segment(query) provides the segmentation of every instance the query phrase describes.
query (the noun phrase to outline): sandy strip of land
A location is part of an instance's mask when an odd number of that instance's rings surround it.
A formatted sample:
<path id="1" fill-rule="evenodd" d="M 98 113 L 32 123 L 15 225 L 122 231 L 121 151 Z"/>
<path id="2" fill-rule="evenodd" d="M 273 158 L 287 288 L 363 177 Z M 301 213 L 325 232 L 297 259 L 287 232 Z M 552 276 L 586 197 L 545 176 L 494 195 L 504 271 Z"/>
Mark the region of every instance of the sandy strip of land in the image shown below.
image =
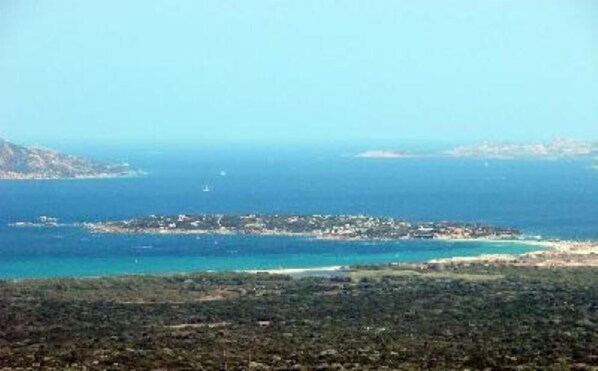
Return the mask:
<path id="1" fill-rule="evenodd" d="M 291 274 L 289 275 L 306 273 L 327 272 L 331 272 L 343 270 L 345 268 L 342 266 L 328 266 L 326 267 L 321 267 L 299 268 L 286 268 L 255 270 L 246 270 L 242 272 L 251 273 L 260 273 L 281 274 Z"/>
<path id="2" fill-rule="evenodd" d="M 510 243 L 525 244 L 535 246 L 542 249 L 518 255 L 502 254 L 485 254 L 469 257 L 456 257 L 431 260 L 425 263 L 436 264 L 455 264 L 472 263 L 499 264 L 519 266 L 554 267 L 564 267 L 585 266 L 598 267 L 598 241 L 569 241 L 535 240 L 507 240 L 485 239 L 447 239 L 448 242 Z M 265 269 L 261 270 L 247 270 L 248 273 L 262 273 L 296 275 L 309 274 L 321 272 L 339 272 L 347 269 L 347 267 L 339 266 L 330 266 L 326 267 L 294 268 Z"/>
<path id="3" fill-rule="evenodd" d="M 523 240 L 503 241 L 479 240 L 482 242 L 521 243 L 533 245 L 544 248 L 542 250 L 534 251 L 519 255 L 497 254 L 487 254 L 471 257 L 456 257 L 444 259 L 437 259 L 429 261 L 428 263 L 441 264 L 477 263 L 500 264 L 523 266 L 543 266 L 556 267 L 579 266 L 587 266 L 598 267 L 598 241 L 559 241 Z"/>

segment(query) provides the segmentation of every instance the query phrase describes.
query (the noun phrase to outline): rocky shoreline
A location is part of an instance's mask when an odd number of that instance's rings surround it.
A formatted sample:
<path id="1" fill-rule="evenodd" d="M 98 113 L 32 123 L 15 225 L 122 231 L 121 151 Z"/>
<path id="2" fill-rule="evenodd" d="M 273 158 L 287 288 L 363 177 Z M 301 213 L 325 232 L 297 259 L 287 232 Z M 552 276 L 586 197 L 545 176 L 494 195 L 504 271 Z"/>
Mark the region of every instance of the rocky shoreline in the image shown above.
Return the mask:
<path id="1" fill-rule="evenodd" d="M 28 174 L 12 172 L 0 172 L 0 180 L 12 180 L 16 181 L 23 180 L 83 180 L 104 179 L 125 178 L 138 176 L 144 174 L 141 172 L 132 170 L 130 171 L 124 171 L 120 173 L 103 173 L 79 175 L 68 176 L 44 174 L 28 173 Z"/>
<path id="2" fill-rule="evenodd" d="M 97 179 L 123 177 L 138 175 L 138 171 L 130 167 L 128 163 L 112 163 L 97 161 L 45 149 L 26 147 L 8 142 L 0 138 L 0 180 L 50 180 L 73 179 Z"/>

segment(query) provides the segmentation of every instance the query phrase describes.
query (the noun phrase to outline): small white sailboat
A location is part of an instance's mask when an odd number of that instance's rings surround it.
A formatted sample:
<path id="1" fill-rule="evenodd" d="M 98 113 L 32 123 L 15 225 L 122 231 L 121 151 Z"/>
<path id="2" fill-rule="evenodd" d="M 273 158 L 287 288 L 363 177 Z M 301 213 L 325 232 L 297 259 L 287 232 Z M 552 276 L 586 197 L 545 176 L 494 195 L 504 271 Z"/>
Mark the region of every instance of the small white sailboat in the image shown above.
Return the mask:
<path id="1" fill-rule="evenodd" d="M 204 185 L 202 191 L 203 192 L 210 192 L 211 190 L 211 189 L 208 185 Z"/>

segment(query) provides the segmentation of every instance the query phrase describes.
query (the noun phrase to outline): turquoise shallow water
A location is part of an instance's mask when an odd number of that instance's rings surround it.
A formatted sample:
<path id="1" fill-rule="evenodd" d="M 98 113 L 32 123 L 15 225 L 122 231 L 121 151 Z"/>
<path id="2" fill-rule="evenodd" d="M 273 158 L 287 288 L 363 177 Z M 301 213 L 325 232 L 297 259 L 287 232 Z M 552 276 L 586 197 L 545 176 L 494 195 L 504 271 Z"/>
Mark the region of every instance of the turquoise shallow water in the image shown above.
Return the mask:
<path id="1" fill-rule="evenodd" d="M 64 234 L 79 235 L 80 244 L 66 249 L 59 229 L 54 229 L 45 237 L 52 243 L 44 248 L 20 250 L 10 255 L 5 253 L 0 266 L 0 278 L 24 278 L 74 276 L 99 276 L 127 274 L 241 270 L 321 267 L 345 265 L 399 262 L 417 262 L 433 259 L 457 256 L 472 256 L 491 253 L 503 253 L 518 254 L 539 249 L 522 243 L 479 242 L 475 241 L 450 243 L 445 241 L 359 242 L 351 241 L 322 241 L 290 237 L 224 236 L 152 236 L 148 235 L 130 236 L 88 235 L 83 231 L 69 230 Z M 49 230 L 37 230 L 37 234 L 46 234 Z"/>
<path id="2" fill-rule="evenodd" d="M 369 160 L 343 156 L 343 150 L 296 149 L 292 150 L 264 150 L 219 148 L 203 149 L 126 149 L 89 154 L 96 158 L 125 160 L 149 172 L 145 177 L 104 180 L 0 182 L 0 277 L 11 278 L 62 276 L 92 276 L 137 273 L 158 273 L 203 270 L 232 270 L 310 267 L 391 262 L 409 262 L 456 256 L 472 256 L 484 253 L 521 253 L 538 248 L 514 244 L 448 243 L 429 241 L 379 242 L 375 243 L 317 241 L 284 237 L 213 236 L 144 236 L 92 235 L 74 228 L 42 229 L 12 228 L 7 224 L 18 221 L 31 221 L 42 215 L 57 217 L 65 223 L 119 219 L 157 214 L 203 213 L 364 214 L 395 217 L 413 220 L 478 222 L 518 228 L 531 235 L 575 239 L 598 238 L 598 173 L 583 161 L 488 161 L 481 160 L 417 158 L 388 160 Z M 205 184 L 210 186 L 212 192 L 201 192 Z"/>

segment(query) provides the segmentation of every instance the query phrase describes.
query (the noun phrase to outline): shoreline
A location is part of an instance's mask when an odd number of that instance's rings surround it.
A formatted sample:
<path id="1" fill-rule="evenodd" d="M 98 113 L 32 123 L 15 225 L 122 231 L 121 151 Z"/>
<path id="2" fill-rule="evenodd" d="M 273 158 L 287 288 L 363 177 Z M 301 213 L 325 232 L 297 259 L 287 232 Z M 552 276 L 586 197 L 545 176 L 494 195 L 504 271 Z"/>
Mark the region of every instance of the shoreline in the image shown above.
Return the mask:
<path id="1" fill-rule="evenodd" d="M 437 239 L 437 241 L 452 242 L 506 243 L 516 243 L 545 248 L 541 250 L 536 250 L 520 254 L 482 254 L 474 256 L 457 256 L 449 258 L 432 259 L 417 263 L 392 262 L 373 264 L 361 264 L 374 266 L 397 265 L 409 266 L 420 265 L 443 265 L 476 264 L 523 266 L 532 267 L 598 267 L 598 241 L 581 241 L 561 240 L 557 241 L 547 240 L 543 241 L 533 240 L 503 240 L 481 239 Z M 267 269 L 241 270 L 237 272 L 258 274 L 259 273 L 297 275 L 309 275 L 309 273 L 318 273 L 349 272 L 361 265 L 351 265 L 349 266 L 331 266 Z"/>
<path id="2" fill-rule="evenodd" d="M 411 238 L 377 238 L 333 236 L 327 235 L 320 235 L 308 233 L 277 232 L 260 232 L 250 233 L 238 232 L 227 230 L 170 230 L 156 229 L 128 230 L 100 227 L 90 222 L 91 226 L 86 223 L 80 223 L 75 227 L 81 227 L 90 233 L 95 234 L 136 235 L 169 235 L 230 236 L 280 237 L 285 237 L 302 238 L 319 241 L 343 242 L 341 241 L 356 242 L 399 242 L 420 241 L 454 243 L 481 243 L 504 244 L 521 244 L 542 247 L 549 249 L 553 248 L 562 249 L 566 246 L 597 243 L 598 241 L 590 240 L 570 240 L 548 239 L 544 240 L 535 238 L 529 238 L 523 237 L 519 239 L 507 238 L 457 238 L 445 237 L 423 238 L 409 237 Z"/>
<path id="3" fill-rule="evenodd" d="M 442 237 L 424 238 L 412 237 L 402 238 L 370 237 L 350 237 L 339 235 L 324 235 L 312 233 L 277 231 L 240 232 L 229 230 L 220 230 L 216 229 L 212 230 L 197 229 L 193 230 L 170 230 L 154 228 L 147 228 L 135 230 L 131 230 L 114 227 L 107 227 L 99 223 L 74 223 L 73 226 L 82 228 L 93 234 L 134 235 L 215 235 L 213 236 L 227 235 L 269 237 L 294 237 L 310 239 L 320 241 L 344 241 L 367 242 L 433 241 L 448 242 L 468 242 L 521 243 L 530 244 L 534 242 L 545 242 L 541 241 L 527 239 L 499 238 L 460 238 Z"/>
<path id="4" fill-rule="evenodd" d="M 61 181 L 84 180 L 98 180 L 119 179 L 136 178 L 148 175 L 143 171 L 130 171 L 130 172 L 119 174 L 114 174 L 106 173 L 94 175 L 88 175 L 68 177 L 57 177 L 45 176 L 27 175 L 10 177 L 6 177 L 0 176 L 0 181 Z"/>
<path id="5" fill-rule="evenodd" d="M 520 241 L 510 241 L 512 242 L 527 243 L 532 246 L 544 247 L 544 249 L 532 251 L 518 255 L 504 254 L 485 254 L 469 257 L 465 256 L 430 260 L 426 263 L 446 265 L 469 263 L 497 264 L 518 266 L 541 267 L 577 267 L 581 266 L 594 267 L 598 267 L 598 241 L 593 240 L 579 241 L 568 240 Z"/>
<path id="6" fill-rule="evenodd" d="M 375 263 L 360 263 L 345 265 L 314 266 L 247 269 L 213 270 L 184 270 L 178 271 L 174 269 L 164 272 L 143 272 L 116 274 L 102 274 L 90 276 L 31 277 L 3 278 L 0 281 L 19 281 L 42 280 L 61 278 L 72 279 L 88 279 L 110 277 L 143 276 L 157 277 L 201 273 L 236 273 L 259 274 L 286 275 L 297 278 L 321 276 L 328 277 L 340 276 L 369 267 L 383 267 L 388 266 L 409 267 L 482 265 L 489 266 L 538 267 L 556 268 L 579 267 L 585 267 L 598 268 L 598 241 L 552 241 L 475 239 L 467 240 L 459 239 L 455 240 L 445 239 L 437 242 L 463 242 L 487 244 L 508 243 L 526 244 L 544 248 L 519 254 L 489 253 L 471 256 L 455 256 L 447 258 L 430 259 L 417 262 L 409 262 L 391 261 Z"/>
<path id="7" fill-rule="evenodd" d="M 234 272 L 245 273 L 257 274 L 264 273 L 271 274 L 296 275 L 300 275 L 310 273 L 327 273 L 347 271 L 348 267 L 344 266 L 336 265 L 338 266 L 331 266 L 295 268 L 285 268 L 263 269 L 237 270 Z"/>
<path id="8" fill-rule="evenodd" d="M 218 270 L 194 270 L 159 272 L 132 273 L 85 276 L 67 276 L 0 278 L 0 282 L 6 282 L 41 281 L 57 279 L 94 279 L 143 276 L 156 277 L 164 277 L 204 273 L 223 273 L 286 275 L 294 278 L 313 277 L 320 276 L 329 277 L 346 275 L 370 267 L 383 267 L 387 266 L 406 267 L 455 266 L 481 265 L 490 266 L 507 266 L 533 268 L 566 268 L 581 267 L 598 268 L 598 241 L 529 241 L 531 245 L 542 246 L 547 248 L 542 250 L 536 250 L 520 254 L 483 254 L 472 256 L 456 256 L 448 258 L 431 259 L 419 262 L 404 262 L 392 261 L 381 263 L 368 263 L 345 265 L 317 266 L 278 268 Z M 525 241 L 512 240 L 498 241 L 498 242 L 515 243 L 525 243 Z M 496 243 L 496 240 L 477 240 L 481 243 Z M 469 242 L 466 240 L 456 240 L 460 242 Z"/>
<path id="9" fill-rule="evenodd" d="M 345 272 L 360 266 L 371 266 L 400 265 L 405 266 L 474 264 L 543 267 L 575 267 L 579 266 L 598 267 L 598 240 L 574 240 L 542 239 L 538 237 L 524 235 L 514 238 L 475 237 L 469 238 L 438 237 L 429 239 L 413 238 L 399 238 L 395 239 L 381 238 L 359 238 L 339 236 L 324 236 L 308 233 L 271 232 L 263 233 L 239 233 L 229 230 L 162 230 L 156 229 L 122 230 L 111 228 L 106 228 L 102 225 L 81 223 L 71 226 L 83 229 L 89 233 L 106 234 L 145 234 L 168 235 L 180 234 L 193 235 L 235 235 L 251 237 L 279 237 L 302 238 L 310 239 L 316 241 L 345 242 L 387 242 L 406 243 L 420 241 L 450 245 L 456 243 L 507 245 L 512 244 L 529 246 L 528 252 L 511 254 L 505 253 L 484 253 L 472 256 L 461 256 L 457 255 L 445 258 L 438 258 L 412 262 L 404 262 L 393 260 L 371 264 L 366 262 L 354 263 L 349 265 L 315 266 L 245 269 L 232 269 L 227 272 L 260 274 L 259 273 L 288 275 L 297 277 L 315 275 L 325 275 L 331 276 Z M 142 274 L 163 276 L 163 273 L 146 272 Z M 189 272 L 177 272 L 174 266 L 172 271 L 166 274 L 191 273 Z M 20 227 L 33 227 L 28 224 Z M 50 227 L 44 224 L 39 227 Z"/>

